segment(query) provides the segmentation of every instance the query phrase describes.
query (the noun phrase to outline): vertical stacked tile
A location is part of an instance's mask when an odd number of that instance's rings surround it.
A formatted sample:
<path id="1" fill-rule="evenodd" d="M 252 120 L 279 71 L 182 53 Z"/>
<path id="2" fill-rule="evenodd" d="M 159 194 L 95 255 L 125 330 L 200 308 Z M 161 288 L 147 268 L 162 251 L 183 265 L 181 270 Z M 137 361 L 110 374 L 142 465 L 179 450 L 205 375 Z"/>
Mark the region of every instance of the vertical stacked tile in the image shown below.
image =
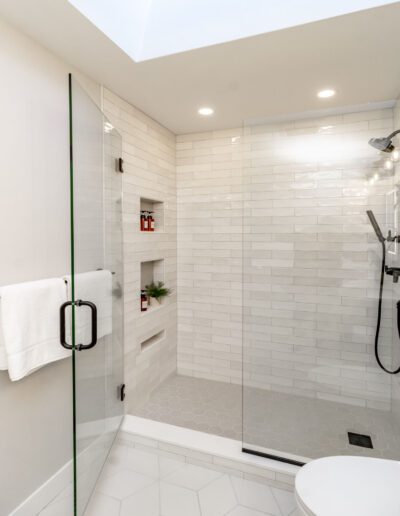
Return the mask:
<path id="1" fill-rule="evenodd" d="M 111 122 L 122 135 L 124 168 L 123 181 L 124 266 L 125 300 L 125 379 L 127 387 L 127 401 L 129 410 L 143 403 L 154 389 L 168 376 L 176 370 L 177 322 L 176 287 L 176 202 L 175 135 L 147 116 L 108 90 L 104 90 L 104 111 Z M 140 262 L 163 260 L 165 285 L 173 289 L 173 293 L 158 311 L 142 316 L 140 309 Z M 139 220 L 140 212 L 140 198 L 153 199 L 163 202 L 164 208 L 163 231 L 151 233 L 140 232 Z M 140 343 L 165 329 L 165 338 L 142 351 Z"/>

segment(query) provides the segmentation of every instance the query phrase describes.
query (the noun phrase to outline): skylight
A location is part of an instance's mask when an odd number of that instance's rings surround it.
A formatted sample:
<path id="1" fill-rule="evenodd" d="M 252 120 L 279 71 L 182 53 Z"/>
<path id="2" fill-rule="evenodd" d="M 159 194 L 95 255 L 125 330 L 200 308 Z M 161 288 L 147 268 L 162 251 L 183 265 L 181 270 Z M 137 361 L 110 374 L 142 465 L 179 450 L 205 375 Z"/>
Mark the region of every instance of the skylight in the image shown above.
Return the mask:
<path id="1" fill-rule="evenodd" d="M 136 62 L 138 62 L 265 33 L 274 31 L 382 5 L 395 3 L 395 0 L 349 0 L 345 2 L 312 0 L 117 0 L 67 0 Z"/>

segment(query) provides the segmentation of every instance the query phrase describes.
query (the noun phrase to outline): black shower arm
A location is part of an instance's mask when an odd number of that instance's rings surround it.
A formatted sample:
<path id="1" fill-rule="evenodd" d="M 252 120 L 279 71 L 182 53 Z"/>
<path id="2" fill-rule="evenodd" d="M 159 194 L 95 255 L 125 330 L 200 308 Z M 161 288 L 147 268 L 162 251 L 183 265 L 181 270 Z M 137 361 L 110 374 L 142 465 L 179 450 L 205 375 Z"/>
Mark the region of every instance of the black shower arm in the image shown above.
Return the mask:
<path id="1" fill-rule="evenodd" d="M 387 139 L 391 139 L 395 136 L 400 133 L 400 129 L 399 129 L 395 131 L 390 134 L 387 138 Z"/>

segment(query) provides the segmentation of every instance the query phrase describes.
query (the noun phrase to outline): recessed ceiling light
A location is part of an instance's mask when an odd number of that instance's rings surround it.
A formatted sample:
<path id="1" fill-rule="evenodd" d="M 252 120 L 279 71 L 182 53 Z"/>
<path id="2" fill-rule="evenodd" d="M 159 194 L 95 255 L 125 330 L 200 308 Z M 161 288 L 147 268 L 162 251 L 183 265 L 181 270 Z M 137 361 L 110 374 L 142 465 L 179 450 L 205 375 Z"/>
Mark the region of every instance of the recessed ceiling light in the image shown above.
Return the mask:
<path id="1" fill-rule="evenodd" d="M 198 113 L 203 116 L 209 116 L 213 114 L 215 110 L 209 107 L 203 107 L 199 109 L 198 108 Z"/>
<path id="2" fill-rule="evenodd" d="M 332 89 L 326 89 L 318 92 L 318 97 L 321 98 L 329 98 L 335 95 L 336 93 L 336 91 Z"/>

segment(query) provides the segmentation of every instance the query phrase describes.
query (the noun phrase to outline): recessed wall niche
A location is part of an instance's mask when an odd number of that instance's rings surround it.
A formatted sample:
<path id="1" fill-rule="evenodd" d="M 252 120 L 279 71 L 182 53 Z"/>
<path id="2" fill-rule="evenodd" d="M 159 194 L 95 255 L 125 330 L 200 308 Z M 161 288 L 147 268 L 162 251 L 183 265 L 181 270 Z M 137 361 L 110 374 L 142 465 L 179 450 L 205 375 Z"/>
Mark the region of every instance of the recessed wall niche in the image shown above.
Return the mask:
<path id="1" fill-rule="evenodd" d="M 143 212 L 147 217 L 150 213 L 154 221 L 154 232 L 164 232 L 164 203 L 161 201 L 152 199 L 144 198 L 140 198 L 140 230 L 145 233 L 152 232 L 148 229 L 144 229 L 141 219 Z M 147 227 L 150 228 L 150 224 L 149 221 Z"/>
<path id="2" fill-rule="evenodd" d="M 144 289 L 146 285 L 148 285 L 153 282 L 164 281 L 164 260 L 160 259 L 160 260 L 147 261 L 141 262 L 141 276 L 140 281 L 141 289 Z"/>
<path id="3" fill-rule="evenodd" d="M 166 334 L 165 330 L 163 330 L 142 341 L 140 345 L 141 349 L 142 352 L 146 350 L 156 344 L 165 339 Z"/>

